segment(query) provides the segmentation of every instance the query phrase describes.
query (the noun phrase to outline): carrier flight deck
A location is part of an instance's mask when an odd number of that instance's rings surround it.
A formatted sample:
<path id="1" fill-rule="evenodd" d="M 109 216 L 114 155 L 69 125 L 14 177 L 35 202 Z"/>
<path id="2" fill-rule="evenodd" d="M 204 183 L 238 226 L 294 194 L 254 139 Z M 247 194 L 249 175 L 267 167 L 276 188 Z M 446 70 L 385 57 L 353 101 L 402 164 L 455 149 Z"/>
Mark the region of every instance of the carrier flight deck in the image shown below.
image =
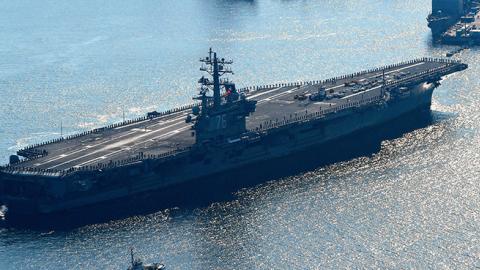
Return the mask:
<path id="1" fill-rule="evenodd" d="M 76 136 L 72 136 L 49 143 L 30 147 L 20 151 L 20 155 L 39 155 L 32 159 L 11 165 L 20 168 L 31 168 L 35 170 L 56 172 L 77 168 L 106 164 L 127 162 L 139 155 L 146 156 L 156 156 L 192 146 L 195 142 L 195 136 L 192 132 L 192 124 L 185 121 L 193 106 L 187 106 L 165 114 L 155 115 L 102 128 Z M 240 90 L 246 95 L 246 99 L 257 101 L 256 111 L 247 118 L 247 129 L 253 131 L 261 131 L 273 123 L 295 119 L 312 113 L 321 114 L 352 106 L 359 106 L 363 103 L 380 98 L 382 94 L 382 89 L 390 84 L 409 80 L 420 74 L 434 74 L 457 63 L 452 61 L 428 59 L 425 58 L 322 81 L 270 85 L 262 87 L 248 87 Z M 311 98 L 318 93 L 320 88 L 327 95 L 320 101 Z"/>

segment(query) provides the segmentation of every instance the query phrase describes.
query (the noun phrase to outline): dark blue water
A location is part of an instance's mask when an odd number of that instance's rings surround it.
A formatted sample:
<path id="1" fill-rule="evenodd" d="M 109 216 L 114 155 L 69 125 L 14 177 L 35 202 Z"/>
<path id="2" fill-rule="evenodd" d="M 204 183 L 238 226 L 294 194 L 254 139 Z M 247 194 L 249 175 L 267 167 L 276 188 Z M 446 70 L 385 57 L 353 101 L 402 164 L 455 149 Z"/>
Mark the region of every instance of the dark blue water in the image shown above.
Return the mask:
<path id="1" fill-rule="evenodd" d="M 145 261 L 164 261 L 170 269 L 311 269 L 396 268 L 471 269 L 480 266 L 480 79 L 480 50 L 473 49 L 462 52 L 458 57 L 471 65 L 468 71 L 448 77 L 434 93 L 432 125 L 383 142 L 380 151 L 372 156 L 359 158 L 239 190 L 231 200 L 215 202 L 207 206 L 170 208 L 154 213 L 68 230 L 46 230 L 0 229 L 0 269 L 127 269 L 129 246 L 134 246 Z M 426 56 L 441 56 L 452 48 L 432 46 L 425 18 L 430 10 L 430 0 L 351 0 L 283 1 L 279 0 L 239 1 L 230 0 L 100 1 L 0 1 L 0 161 L 7 162 L 7 156 L 25 145 L 60 136 L 61 123 L 65 133 L 74 133 L 121 120 L 123 110 L 130 119 L 153 109 L 160 110 L 191 102 L 199 74 L 197 61 L 211 47 L 234 61 L 235 79 L 239 86 L 303 80 L 316 80 L 407 59 Z"/>

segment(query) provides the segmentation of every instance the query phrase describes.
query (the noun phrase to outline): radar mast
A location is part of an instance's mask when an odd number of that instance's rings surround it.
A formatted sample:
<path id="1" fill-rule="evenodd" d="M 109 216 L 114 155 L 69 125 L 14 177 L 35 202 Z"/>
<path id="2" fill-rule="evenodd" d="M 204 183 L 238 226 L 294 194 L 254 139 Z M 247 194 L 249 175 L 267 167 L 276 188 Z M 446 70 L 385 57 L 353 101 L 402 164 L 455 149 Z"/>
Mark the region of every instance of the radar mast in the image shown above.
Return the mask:
<path id="1" fill-rule="evenodd" d="M 206 72 L 211 76 L 213 80 L 204 77 L 200 78 L 199 83 L 201 84 L 200 89 L 199 97 L 195 98 L 202 100 L 202 105 L 203 106 L 203 101 L 211 99 L 212 97 L 206 96 L 206 93 L 211 90 L 213 91 L 213 103 L 214 107 L 217 108 L 221 105 L 221 86 L 225 87 L 225 86 L 229 84 L 227 80 L 221 80 L 221 77 L 226 74 L 233 74 L 232 70 L 227 66 L 233 64 L 233 61 L 229 60 L 225 60 L 224 58 L 218 59 L 217 57 L 217 53 L 212 51 L 211 47 L 209 50 L 209 56 L 208 56 L 199 60 L 202 64 L 200 70 Z"/>

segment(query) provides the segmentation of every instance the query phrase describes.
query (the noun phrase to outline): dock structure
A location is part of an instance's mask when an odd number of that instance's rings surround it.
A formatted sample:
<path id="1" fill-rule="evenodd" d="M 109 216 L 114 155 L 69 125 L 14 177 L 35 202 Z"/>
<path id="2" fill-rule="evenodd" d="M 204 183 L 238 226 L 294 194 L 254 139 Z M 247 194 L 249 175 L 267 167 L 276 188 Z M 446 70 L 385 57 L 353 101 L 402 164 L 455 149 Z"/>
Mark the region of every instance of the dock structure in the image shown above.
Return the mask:
<path id="1" fill-rule="evenodd" d="M 432 14 L 438 14 L 440 13 L 446 16 L 451 16 L 455 18 L 459 18 L 464 12 L 465 8 L 470 1 L 462 0 L 432 0 Z"/>
<path id="2" fill-rule="evenodd" d="M 435 41 L 445 44 L 454 45 L 462 45 L 466 46 L 471 45 L 480 45 L 480 2 L 471 0 L 432 0 L 432 13 L 427 18 L 428 24 L 431 29 Z"/>
<path id="3" fill-rule="evenodd" d="M 167 111 L 112 125 L 25 148 L 17 152 L 25 158 L 3 167 L 0 171 L 11 174 L 46 175 L 44 176 L 60 177 L 80 171 L 91 171 L 106 170 L 148 160 L 165 159 L 171 156 L 181 155 L 195 146 L 195 135 L 192 131 L 192 124 L 185 120 L 191 112 L 199 104 L 192 104 Z M 385 98 L 385 93 L 388 89 L 428 82 L 440 81 L 441 77 L 464 68 L 460 62 L 441 59 L 423 58 L 406 62 L 324 80 L 289 83 L 277 83 L 269 85 L 241 88 L 238 92 L 245 93 L 246 99 L 257 101 L 256 110 L 247 118 L 246 125 L 248 132 L 259 136 L 300 122 L 313 121 L 331 116 L 346 111 L 356 110 L 361 107 L 376 106 Z M 326 98 L 316 102 L 312 97 L 320 90 L 325 91 Z"/>

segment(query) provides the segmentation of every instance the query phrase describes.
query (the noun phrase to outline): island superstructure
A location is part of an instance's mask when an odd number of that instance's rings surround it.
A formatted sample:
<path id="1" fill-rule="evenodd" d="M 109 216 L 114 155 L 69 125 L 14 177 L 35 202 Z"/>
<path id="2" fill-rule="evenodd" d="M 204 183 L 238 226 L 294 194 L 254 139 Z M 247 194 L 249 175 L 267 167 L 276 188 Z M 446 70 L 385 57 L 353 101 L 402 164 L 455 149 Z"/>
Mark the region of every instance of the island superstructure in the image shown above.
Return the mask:
<path id="1" fill-rule="evenodd" d="M 349 136 L 355 132 L 368 129 L 392 121 L 405 114 L 430 109 L 432 94 L 444 76 L 466 69 L 467 65 L 460 62 L 442 59 L 423 58 L 324 80 L 292 83 L 282 83 L 237 89 L 235 84 L 223 75 L 232 73 L 230 66 L 233 62 L 219 57 L 211 49 L 206 57 L 201 60 L 201 70 L 207 73 L 199 79 L 199 93 L 194 98 L 196 103 L 160 113 L 153 112 L 144 117 L 27 147 L 10 157 L 10 164 L 0 168 L 0 203 L 9 207 L 8 216 L 26 216 L 51 214 L 103 204 L 195 181 L 260 162 L 268 162 Z"/>

